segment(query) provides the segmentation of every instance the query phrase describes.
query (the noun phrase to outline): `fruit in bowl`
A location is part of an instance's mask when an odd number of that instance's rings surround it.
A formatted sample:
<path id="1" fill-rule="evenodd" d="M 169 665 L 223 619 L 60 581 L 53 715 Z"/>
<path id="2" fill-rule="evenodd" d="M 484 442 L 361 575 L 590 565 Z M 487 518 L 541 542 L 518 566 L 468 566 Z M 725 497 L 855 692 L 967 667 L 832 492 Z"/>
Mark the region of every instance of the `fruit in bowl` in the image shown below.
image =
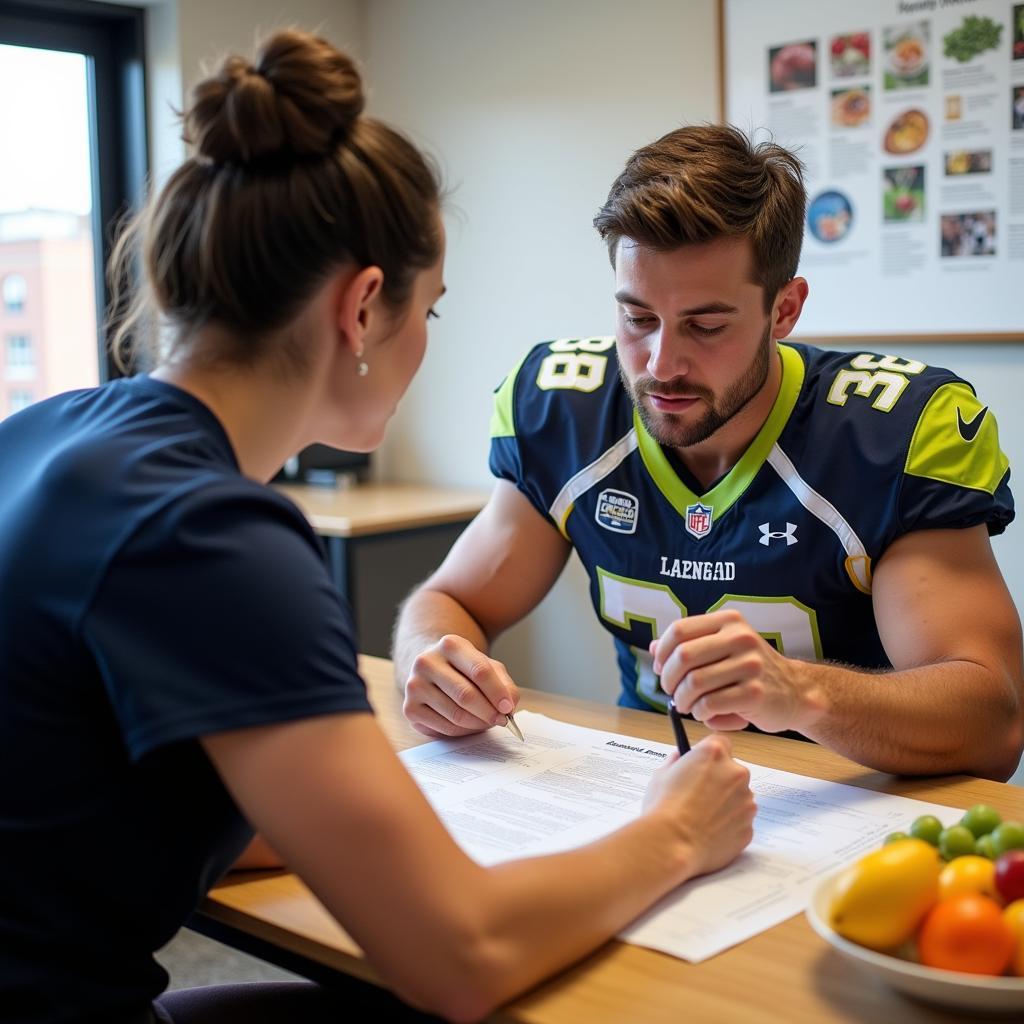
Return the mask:
<path id="1" fill-rule="evenodd" d="M 937 849 L 922 839 L 908 838 L 890 843 L 860 859 L 845 870 L 835 883 L 829 921 L 837 933 L 868 948 L 882 950 L 894 948 L 909 940 L 925 915 L 936 902 L 942 864 Z"/>
<path id="2" fill-rule="evenodd" d="M 960 820 L 945 827 L 936 816 L 921 816 L 904 831 L 887 836 L 883 846 L 865 855 L 820 886 L 807 915 L 815 929 L 838 949 L 878 969 L 889 981 L 913 994 L 954 1005 L 1024 1010 L 1024 828 L 1018 822 L 1003 822 L 994 808 L 976 804 Z M 974 852 L 990 837 L 996 859 Z"/>
<path id="3" fill-rule="evenodd" d="M 919 962 L 915 944 L 908 942 L 895 949 L 882 952 L 873 950 L 842 937 L 828 923 L 836 877 L 831 877 L 820 884 L 807 911 L 807 918 L 815 932 L 841 956 L 854 962 L 859 968 L 905 995 L 944 1007 L 953 1008 L 975 1020 L 983 1014 L 1012 1014 L 1012 1019 L 1024 1020 L 1024 935 L 1024 899 L 1006 908 L 1003 916 L 1014 935 L 1014 949 L 1010 966 L 1015 976 L 984 975 L 929 966 Z"/>
<path id="4" fill-rule="evenodd" d="M 1015 948 L 1015 937 L 998 903 L 987 896 L 975 893 L 962 893 L 937 902 L 926 914 L 917 936 L 917 951 L 920 962 L 930 967 L 983 975 L 1001 975 L 1010 964 Z"/>

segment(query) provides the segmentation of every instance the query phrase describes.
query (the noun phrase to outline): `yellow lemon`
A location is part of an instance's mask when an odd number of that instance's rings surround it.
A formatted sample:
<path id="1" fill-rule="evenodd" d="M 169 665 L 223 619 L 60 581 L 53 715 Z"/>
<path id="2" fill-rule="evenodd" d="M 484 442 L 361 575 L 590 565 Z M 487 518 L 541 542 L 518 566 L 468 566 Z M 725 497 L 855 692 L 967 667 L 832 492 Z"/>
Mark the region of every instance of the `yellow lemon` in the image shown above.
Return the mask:
<path id="1" fill-rule="evenodd" d="M 872 949 L 887 950 L 899 945 L 909 939 L 924 916 L 938 899 L 938 880 L 942 865 L 938 850 L 923 840 L 909 838 L 891 843 L 866 855 L 846 869 L 836 880 L 830 912 L 830 925 L 842 936 Z"/>
<path id="2" fill-rule="evenodd" d="M 998 902 L 1002 902 L 995 885 L 995 864 L 986 857 L 975 855 L 965 855 L 950 861 L 941 871 L 938 881 L 938 899 L 943 900 L 962 894 L 979 894 L 987 896 Z"/>
<path id="3" fill-rule="evenodd" d="M 1003 912 L 1003 917 L 1014 936 L 1014 951 L 1012 955 L 1010 966 L 1013 974 L 1019 976 L 1024 976 L 1024 899 L 1020 899 L 1009 904 Z"/>

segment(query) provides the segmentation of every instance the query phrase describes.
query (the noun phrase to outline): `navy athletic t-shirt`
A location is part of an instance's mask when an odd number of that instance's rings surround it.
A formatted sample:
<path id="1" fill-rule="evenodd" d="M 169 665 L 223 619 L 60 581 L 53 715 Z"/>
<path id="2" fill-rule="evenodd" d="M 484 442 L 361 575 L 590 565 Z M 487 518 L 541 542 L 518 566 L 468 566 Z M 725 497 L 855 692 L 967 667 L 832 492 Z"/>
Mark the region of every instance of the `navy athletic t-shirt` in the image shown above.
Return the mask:
<path id="1" fill-rule="evenodd" d="M 166 975 L 150 955 L 167 941 L 244 847 L 252 833 L 197 741 L 204 734 L 337 712 L 371 710 L 357 668 L 351 615 L 329 577 L 317 538 L 293 503 L 241 474 L 226 434 L 209 408 L 174 386 L 142 376 L 46 400 L 0 423 L 0 1020 L 28 1024 L 132 1020 L 165 988 Z"/>

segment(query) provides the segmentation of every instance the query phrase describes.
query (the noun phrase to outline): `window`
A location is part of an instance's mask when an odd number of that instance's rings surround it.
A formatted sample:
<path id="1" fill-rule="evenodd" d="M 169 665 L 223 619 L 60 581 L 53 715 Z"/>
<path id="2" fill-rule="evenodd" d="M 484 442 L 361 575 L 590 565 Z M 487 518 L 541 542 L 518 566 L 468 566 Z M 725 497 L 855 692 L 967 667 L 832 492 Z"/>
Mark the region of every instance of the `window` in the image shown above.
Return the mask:
<path id="1" fill-rule="evenodd" d="M 2 290 L 2 299 L 5 313 L 18 314 L 24 312 L 25 300 L 27 292 L 27 285 L 24 277 L 19 274 L 9 274 L 3 279 Z"/>
<path id="2" fill-rule="evenodd" d="M 34 396 L 32 392 L 24 390 L 14 390 L 9 393 L 8 410 L 10 414 L 18 412 L 32 404 L 34 401 Z"/>
<path id="3" fill-rule="evenodd" d="M 119 215 L 139 203 L 148 166 L 145 118 L 143 9 L 83 0 L 0 0 L 0 139 L 17 141 L 17 146 L 3 147 L 3 168 L 0 174 L 0 329 L 15 330 L 5 342 L 6 376 L 34 380 L 30 400 L 97 383 L 117 373 L 107 357 L 102 321 L 108 300 L 104 271 Z"/>
<path id="4" fill-rule="evenodd" d="M 7 378 L 33 376 L 36 368 L 36 356 L 32 349 L 32 339 L 26 334 L 12 334 L 7 337 Z"/>

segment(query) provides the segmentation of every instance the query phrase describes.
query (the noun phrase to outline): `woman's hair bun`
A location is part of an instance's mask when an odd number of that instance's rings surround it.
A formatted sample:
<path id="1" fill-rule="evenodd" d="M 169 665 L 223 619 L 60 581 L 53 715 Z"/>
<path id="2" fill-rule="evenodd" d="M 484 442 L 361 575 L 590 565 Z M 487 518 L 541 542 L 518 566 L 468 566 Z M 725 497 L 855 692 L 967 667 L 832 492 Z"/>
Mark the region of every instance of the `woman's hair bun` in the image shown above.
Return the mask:
<path id="1" fill-rule="evenodd" d="M 200 82 L 193 90 L 193 102 L 185 117 L 185 141 L 195 146 L 199 154 L 216 163 L 248 164 L 328 155 L 347 138 L 364 106 L 361 79 L 352 60 L 322 38 L 292 28 L 272 34 L 263 44 L 253 64 L 238 56 L 227 57 L 217 74 Z"/>

